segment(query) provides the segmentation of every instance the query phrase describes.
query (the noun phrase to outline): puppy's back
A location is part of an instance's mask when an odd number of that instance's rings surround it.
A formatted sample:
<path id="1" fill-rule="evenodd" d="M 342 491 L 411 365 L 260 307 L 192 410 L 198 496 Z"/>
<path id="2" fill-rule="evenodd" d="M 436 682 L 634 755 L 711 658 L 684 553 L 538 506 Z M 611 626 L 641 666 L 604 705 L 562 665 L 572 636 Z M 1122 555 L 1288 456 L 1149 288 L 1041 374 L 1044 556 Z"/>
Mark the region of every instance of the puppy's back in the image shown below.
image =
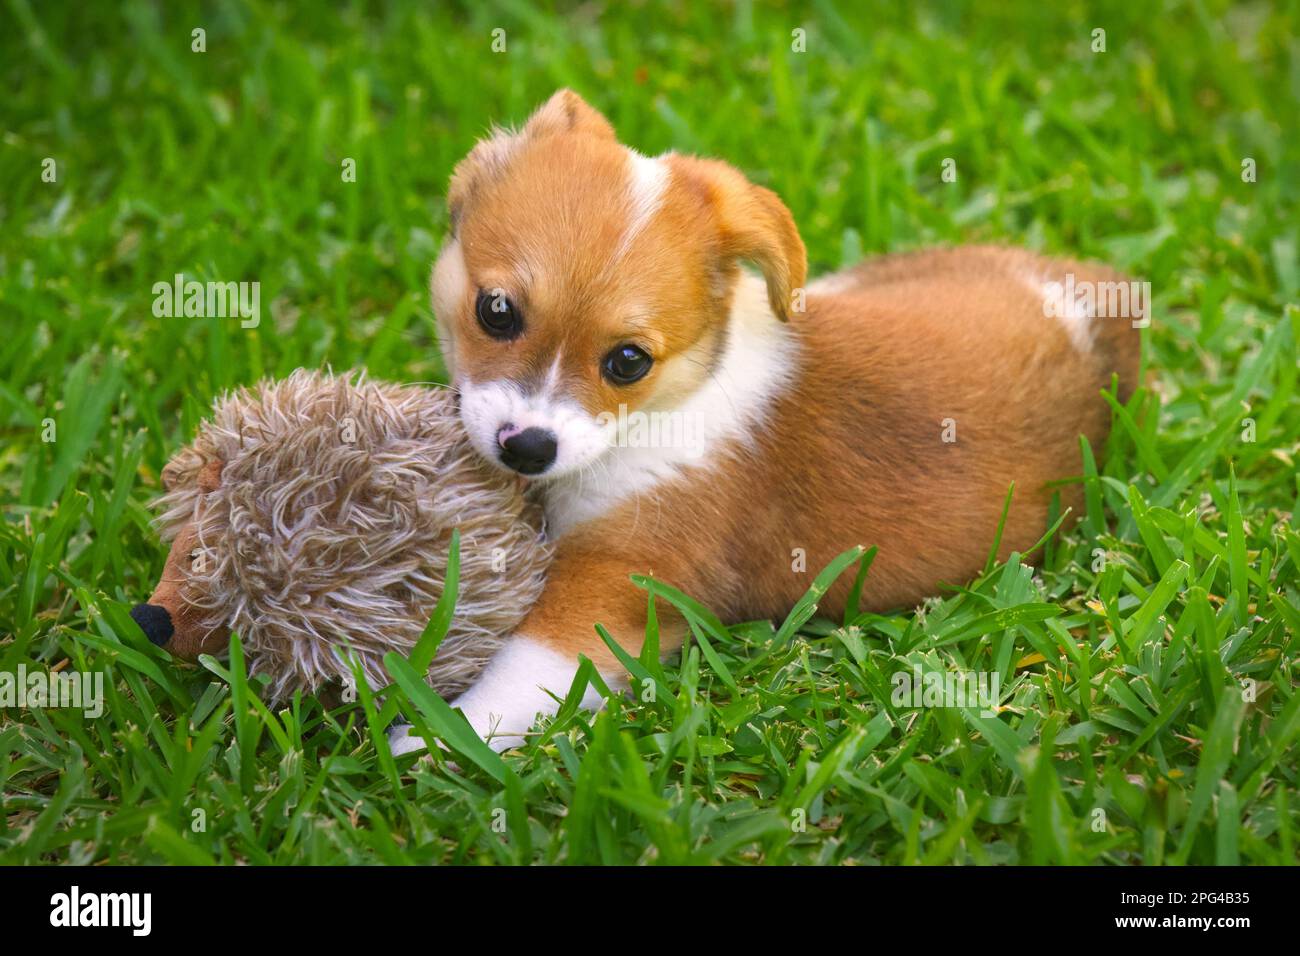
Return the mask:
<path id="1" fill-rule="evenodd" d="M 1017 489 L 999 555 L 1028 549 L 1046 529 L 1048 509 L 1054 493 L 1077 514 L 1083 503 L 1079 441 L 1082 433 L 1099 455 L 1111 429 L 1111 410 L 1100 394 L 1118 374 L 1122 399 L 1137 385 L 1140 332 L 1129 318 L 1095 315 L 1066 291 L 1128 280 L 1107 267 L 996 247 L 969 247 L 884 257 L 810 285 L 807 314 L 791 321 L 802 339 L 807 370 L 778 418 L 783 434 L 776 446 L 799 444 L 801 459 L 818 464 L 799 471 L 790 485 L 808 510 L 833 497 L 808 494 L 831 471 L 837 487 L 858 487 L 857 498 L 870 506 L 845 510 L 823 504 L 826 525 L 854 531 L 856 540 L 881 544 L 870 602 L 880 607 L 907 603 L 933 592 L 938 581 L 959 582 L 979 573 L 1010 483 Z M 808 410 L 834 409 L 808 428 Z M 837 542 L 827 542 L 817 557 L 831 557 Z"/>
<path id="2" fill-rule="evenodd" d="M 1046 256 L 1015 247 L 977 245 L 892 254 L 874 258 L 815 282 L 810 291 L 855 298 L 882 294 L 890 300 L 898 296 L 921 300 L 956 289 L 963 295 L 978 296 L 989 290 L 1018 301 L 1027 296 L 1043 310 L 1031 305 L 1029 315 L 1055 318 L 1078 351 L 1091 354 L 1101 388 L 1109 385 L 1112 374 L 1118 376 L 1120 401 L 1126 401 L 1138 383 L 1140 356 L 1140 317 L 1134 314 L 1140 308 L 1150 311 L 1143 285 L 1105 264 Z M 1098 306 L 1091 309 L 1065 300 L 1066 292 L 1077 289 L 1080 299 L 1089 287 Z M 1103 314 L 1115 306 L 1110 293 L 1118 287 L 1123 296 L 1119 315 Z M 1051 310 L 1065 314 L 1048 315 Z"/>

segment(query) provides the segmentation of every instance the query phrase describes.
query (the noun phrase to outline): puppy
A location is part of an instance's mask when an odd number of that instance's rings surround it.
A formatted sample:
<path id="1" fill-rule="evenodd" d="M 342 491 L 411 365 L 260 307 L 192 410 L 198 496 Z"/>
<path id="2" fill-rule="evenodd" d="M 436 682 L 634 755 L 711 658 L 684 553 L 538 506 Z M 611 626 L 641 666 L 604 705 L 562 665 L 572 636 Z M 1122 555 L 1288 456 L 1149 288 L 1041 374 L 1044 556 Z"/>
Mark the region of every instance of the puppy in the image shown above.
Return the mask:
<path id="1" fill-rule="evenodd" d="M 1026 551 L 1045 531 L 1052 481 L 1081 474 L 1079 434 L 1100 447 L 1111 419 L 1100 393 L 1117 373 L 1123 399 L 1136 382 L 1140 335 L 1126 318 L 1100 318 L 1074 298 L 1048 306 L 1064 285 L 1121 281 L 1108 269 L 1001 248 L 960 248 L 878 259 L 807 285 L 805 249 L 790 213 L 777 196 L 722 162 L 669 153 L 652 159 L 620 144 L 607 120 L 571 91 L 561 90 L 517 132 L 500 131 L 478 144 L 454 172 L 448 194 L 452 230 L 433 269 L 432 295 L 443 348 L 470 440 L 487 461 L 528 478 L 543 504 L 556 555 L 540 600 L 472 687 L 453 703 L 496 750 L 518 745 L 539 714 L 554 713 L 583 654 L 615 685 L 626 679 L 592 625 L 598 622 L 633 653 L 643 637 L 648 596 L 628 576 L 649 574 L 697 598 L 727 621 L 784 617 L 823 565 L 854 544 L 879 546 L 860 601 L 865 610 L 909 606 L 980 573 L 994 538 L 1009 484 L 1016 488 L 999 553 Z M 678 648 L 688 629 L 659 601 L 663 652 Z M 846 574 L 819 602 L 823 614 L 842 615 L 853 574 Z M 1078 483 L 1058 488 L 1066 506 L 1082 501 Z M 394 742 L 399 751 L 423 746 L 402 732 Z"/>

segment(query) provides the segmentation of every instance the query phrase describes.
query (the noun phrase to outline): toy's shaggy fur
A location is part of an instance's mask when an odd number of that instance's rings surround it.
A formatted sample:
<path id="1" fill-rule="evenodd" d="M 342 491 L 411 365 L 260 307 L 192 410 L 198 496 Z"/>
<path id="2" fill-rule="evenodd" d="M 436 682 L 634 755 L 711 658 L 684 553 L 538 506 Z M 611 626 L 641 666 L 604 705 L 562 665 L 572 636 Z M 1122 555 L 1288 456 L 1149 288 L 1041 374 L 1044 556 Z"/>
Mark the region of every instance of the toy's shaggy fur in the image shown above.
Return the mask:
<path id="1" fill-rule="evenodd" d="M 461 529 L 459 585 L 454 619 L 429 672 L 430 684 L 447 696 L 467 686 L 540 594 L 549 553 L 539 530 L 541 521 L 514 481 L 482 462 L 462 432 L 452 392 L 299 371 L 287 378 L 223 397 L 193 443 L 179 452 L 164 469 L 159 528 L 168 541 L 193 521 L 200 549 L 181 591 L 186 602 L 203 609 L 209 626 L 226 626 L 240 636 L 251 673 L 268 675 L 270 693 L 279 700 L 299 689 L 313 692 L 332 679 L 352 680 L 352 672 L 339 650 L 346 644 L 355 650 L 372 688 L 390 683 L 381 659 L 388 651 L 409 652 L 423 631 L 443 590 L 452 529 Z M 206 494 L 198 489 L 198 472 L 212 461 L 223 462 L 219 488 Z"/>

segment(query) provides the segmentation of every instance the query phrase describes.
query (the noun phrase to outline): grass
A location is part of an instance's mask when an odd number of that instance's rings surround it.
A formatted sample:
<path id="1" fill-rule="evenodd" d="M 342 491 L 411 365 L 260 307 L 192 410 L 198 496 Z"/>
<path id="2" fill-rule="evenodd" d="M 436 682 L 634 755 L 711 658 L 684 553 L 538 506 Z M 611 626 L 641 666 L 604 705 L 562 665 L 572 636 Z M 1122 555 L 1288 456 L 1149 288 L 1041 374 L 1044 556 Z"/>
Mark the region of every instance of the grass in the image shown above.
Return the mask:
<path id="1" fill-rule="evenodd" d="M 1296 532 L 1300 261 L 1296 238 L 1300 85 L 1297 3 L 939 4 L 935 5 L 589 4 L 565 12 L 522 4 L 347 4 L 322 17 L 270 2 L 66 5 L 3 0 L 0 180 L 0 669 L 104 671 L 105 713 L 20 707 L 0 711 L 0 860 L 37 863 L 685 862 L 840 863 L 1296 863 L 1300 821 L 1297 774 L 1300 533 Z M 577 709 L 580 687 L 542 737 L 501 759 L 465 743 L 460 770 L 388 755 L 379 701 L 328 709 L 310 697 L 272 714 L 234 653 L 229 663 L 183 670 L 142 639 L 124 610 L 149 592 L 165 557 L 148 521 L 161 467 L 222 389 L 304 365 L 365 366 L 378 376 L 416 382 L 441 378 L 425 281 L 446 225 L 442 198 L 450 169 L 492 121 L 517 122 L 559 85 L 572 85 L 608 113 L 626 143 L 724 156 L 782 194 L 801 225 L 815 273 L 879 252 L 945 242 L 1003 241 L 1108 260 L 1151 281 L 1156 303 L 1145 349 L 1154 384 L 1120 409 L 1109 446 L 1090 450 L 1086 513 L 1049 538 L 1032 569 L 1017 558 L 911 612 L 721 627 L 706 611 L 646 581 L 647 599 L 688 608 L 699 636 L 679 658 L 632 662 L 659 685 L 655 701 L 616 698 L 598 717 Z M 263 322 L 153 317 L 151 287 L 174 276 L 260 281 Z M 894 705 L 890 680 L 912 670 L 996 670 L 1004 699 L 997 713 Z M 433 728 L 450 726 L 442 704 L 397 660 L 390 699 Z M 793 28 L 806 28 L 806 53 L 791 51 Z M 207 52 L 191 52 L 191 29 L 202 26 Z M 1091 52 L 1093 29 L 1106 29 L 1106 52 Z M 493 29 L 505 29 L 506 52 L 492 52 Z M 43 159 L 55 160 L 56 182 L 42 182 Z"/>

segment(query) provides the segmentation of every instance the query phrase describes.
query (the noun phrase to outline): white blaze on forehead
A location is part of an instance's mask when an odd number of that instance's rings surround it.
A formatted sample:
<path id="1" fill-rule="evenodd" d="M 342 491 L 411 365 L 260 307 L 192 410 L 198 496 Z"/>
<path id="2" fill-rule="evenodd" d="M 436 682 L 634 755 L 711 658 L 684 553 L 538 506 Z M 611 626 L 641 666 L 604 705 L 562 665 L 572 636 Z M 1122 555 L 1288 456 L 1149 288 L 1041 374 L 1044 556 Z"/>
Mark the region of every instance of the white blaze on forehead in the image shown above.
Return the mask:
<path id="1" fill-rule="evenodd" d="M 632 149 L 628 149 L 629 181 L 628 185 L 629 219 L 615 259 L 621 258 L 659 209 L 668 179 L 669 167 L 659 159 L 647 157 Z"/>

